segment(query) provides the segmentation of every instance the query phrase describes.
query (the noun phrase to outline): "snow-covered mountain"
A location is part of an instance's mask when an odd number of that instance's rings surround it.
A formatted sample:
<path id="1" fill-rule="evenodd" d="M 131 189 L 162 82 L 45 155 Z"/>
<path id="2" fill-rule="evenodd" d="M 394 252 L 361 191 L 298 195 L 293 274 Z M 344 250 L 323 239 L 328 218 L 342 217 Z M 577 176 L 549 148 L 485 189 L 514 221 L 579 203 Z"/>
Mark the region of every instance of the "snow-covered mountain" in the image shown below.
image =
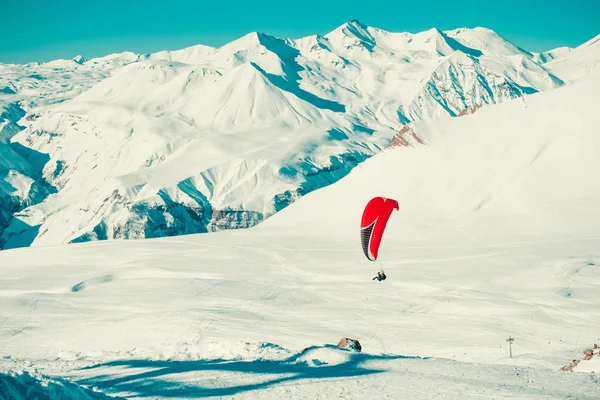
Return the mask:
<path id="1" fill-rule="evenodd" d="M 313 229 L 316 235 L 332 236 L 333 232 L 357 230 L 357 218 L 345 218 L 347 214 L 360 215 L 363 207 L 375 195 L 396 199 L 401 205 L 402 222 L 390 231 L 391 237 L 400 236 L 416 226 L 434 232 L 446 224 L 478 231 L 476 242 L 485 242 L 486 234 L 514 242 L 520 237 L 542 232 L 548 236 L 562 237 L 571 234 L 591 237 L 597 234 L 600 224 L 600 214 L 596 206 L 600 196 L 600 181 L 594 173 L 596 161 L 600 156 L 600 137 L 597 133 L 600 117 L 597 111 L 597 94 L 600 90 L 600 69 L 579 81 L 550 92 L 536 94 L 478 110 L 474 114 L 456 118 L 448 117 L 419 121 L 406 125 L 394 139 L 392 146 L 354 169 L 350 175 L 336 184 L 305 196 L 302 200 L 282 211 L 256 229 L 282 229 L 289 225 L 300 231 Z M 568 118 L 551 118 L 563 112 Z"/>
<path id="2" fill-rule="evenodd" d="M 553 52 L 553 54 L 560 50 L 559 55 L 555 57 L 545 65 L 549 69 L 554 73 L 558 74 L 566 81 L 576 81 L 596 71 L 600 68 L 600 34 L 575 49 L 569 49 L 569 51 L 563 49 L 559 49 Z"/>
<path id="3" fill-rule="evenodd" d="M 595 174 L 600 148 L 596 95 L 600 90 L 600 74 L 594 72 L 572 85 L 487 107 L 460 118 L 443 117 L 413 122 L 402 129 L 406 146 L 393 146 L 361 163 L 341 181 L 311 193 L 252 229 L 148 240 L 108 241 L 0 252 L 0 308 L 3 317 L 0 332 L 0 387 L 32 389 L 41 396 L 51 390 L 62 389 L 59 393 L 104 394 L 141 399 L 229 397 L 244 399 L 317 398 L 338 399 L 599 399 L 598 357 L 580 361 L 573 373 L 558 370 L 598 341 L 600 298 L 600 183 Z M 376 263 L 363 256 L 358 225 L 366 201 L 380 194 L 401 202 L 387 224 Z M 343 336 L 360 340 L 361 353 L 338 349 L 335 345 Z M 379 268 L 385 268 L 386 282 L 371 281 Z M 513 337 L 512 358 L 506 340 Z"/>
<path id="4" fill-rule="evenodd" d="M 33 244 L 46 245 L 100 239 L 155 237 L 253 226 L 305 194 L 338 180 L 359 163 L 381 150 L 404 124 L 423 119 L 459 115 L 464 110 L 558 87 L 564 82 L 541 63 L 539 57 L 512 44 L 490 30 L 479 28 L 442 32 L 436 29 L 416 34 L 388 32 L 352 21 L 323 36 L 317 35 L 299 39 L 282 39 L 254 32 L 219 48 L 202 46 L 142 55 L 124 53 L 86 61 L 80 58 L 24 66 L 1 65 L 9 73 L 2 75 L 7 101 L 18 102 L 30 113 L 17 122 L 26 128 L 11 138 L 11 146 L 18 146 L 25 159 L 45 159 L 40 175 L 27 175 L 49 189 L 50 196 L 42 196 L 17 213 L 1 237 L 4 248 Z"/>

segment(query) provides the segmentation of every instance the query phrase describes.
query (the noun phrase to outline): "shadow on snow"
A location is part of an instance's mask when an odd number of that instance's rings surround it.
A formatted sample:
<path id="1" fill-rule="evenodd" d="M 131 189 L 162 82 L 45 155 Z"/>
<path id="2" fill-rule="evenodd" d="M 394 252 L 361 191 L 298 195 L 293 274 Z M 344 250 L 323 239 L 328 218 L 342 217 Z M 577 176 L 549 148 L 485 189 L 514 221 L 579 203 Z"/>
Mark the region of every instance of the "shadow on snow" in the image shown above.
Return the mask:
<path id="1" fill-rule="evenodd" d="M 373 355 L 342 350 L 332 345 L 310 347 L 297 354 L 282 360 L 267 360 L 261 359 L 249 361 L 216 359 L 212 360 L 179 361 L 173 360 L 122 360 L 100 364 L 85 368 L 87 370 L 106 367 L 118 367 L 122 373 L 124 368 L 141 369 L 150 369 L 152 370 L 123 376 L 118 376 L 106 374 L 82 380 L 77 383 L 95 387 L 106 392 L 128 392 L 141 397 L 150 396 L 178 398 L 193 397 L 230 396 L 249 391 L 266 389 L 279 384 L 309 379 L 322 379 L 356 377 L 386 372 L 382 369 L 370 369 L 363 365 L 370 361 L 380 361 L 400 359 L 421 358 L 396 355 Z M 261 382 L 244 383 L 223 387 L 211 387 L 200 382 L 196 385 L 174 381 L 173 375 L 185 373 L 205 371 L 250 374 L 258 378 Z M 345 361 L 333 365 L 314 359 L 310 364 L 304 360 L 310 357 L 310 351 L 325 349 L 342 353 L 345 357 Z M 170 374 L 169 380 L 162 378 Z"/>

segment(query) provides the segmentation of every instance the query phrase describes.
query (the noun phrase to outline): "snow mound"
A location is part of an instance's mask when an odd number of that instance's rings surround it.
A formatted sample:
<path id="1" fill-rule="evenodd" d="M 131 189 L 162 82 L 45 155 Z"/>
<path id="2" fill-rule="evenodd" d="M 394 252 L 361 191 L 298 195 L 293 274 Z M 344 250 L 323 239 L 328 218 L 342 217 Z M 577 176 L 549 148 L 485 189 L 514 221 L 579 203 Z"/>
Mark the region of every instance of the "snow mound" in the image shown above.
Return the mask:
<path id="1" fill-rule="evenodd" d="M 213 341 L 206 343 L 198 343 L 194 344 L 190 343 L 178 344 L 164 350 L 160 353 L 159 359 L 188 360 L 240 360 L 244 361 L 263 360 L 283 360 L 290 356 L 293 352 L 276 344 L 265 342 L 254 343 L 239 341 Z M 149 356 L 156 353 L 150 351 Z"/>
<path id="2" fill-rule="evenodd" d="M 290 361 L 295 362 L 304 363 L 312 367 L 317 367 L 325 365 L 340 365 L 349 362 L 353 354 L 351 351 L 345 349 L 341 349 L 335 346 L 327 345 L 329 346 L 318 346 L 310 347 L 304 350 L 291 359 Z"/>

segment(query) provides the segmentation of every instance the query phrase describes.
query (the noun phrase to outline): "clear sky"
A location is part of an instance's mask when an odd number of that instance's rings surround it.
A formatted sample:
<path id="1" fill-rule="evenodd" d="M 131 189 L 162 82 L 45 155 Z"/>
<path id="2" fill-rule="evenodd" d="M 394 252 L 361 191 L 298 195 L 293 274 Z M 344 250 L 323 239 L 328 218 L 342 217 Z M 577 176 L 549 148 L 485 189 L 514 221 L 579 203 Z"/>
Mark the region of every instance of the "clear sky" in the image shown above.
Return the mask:
<path id="1" fill-rule="evenodd" d="M 0 63 L 21 63 L 74 57 L 79 54 L 89 58 L 127 50 L 140 53 L 179 49 L 196 44 L 219 46 L 253 31 L 258 31 L 280 37 L 299 37 L 315 34 L 325 34 L 347 21 L 358 19 L 364 24 L 395 32 L 418 32 L 436 27 L 442 30 L 464 27 L 481 26 L 492 29 L 512 42 L 530 51 L 542 51 L 561 46 L 574 47 L 600 34 L 600 0 L 410 0 L 369 1 L 363 0 L 254 0 L 241 1 L 223 0 L 26 0 L 0 0 Z"/>

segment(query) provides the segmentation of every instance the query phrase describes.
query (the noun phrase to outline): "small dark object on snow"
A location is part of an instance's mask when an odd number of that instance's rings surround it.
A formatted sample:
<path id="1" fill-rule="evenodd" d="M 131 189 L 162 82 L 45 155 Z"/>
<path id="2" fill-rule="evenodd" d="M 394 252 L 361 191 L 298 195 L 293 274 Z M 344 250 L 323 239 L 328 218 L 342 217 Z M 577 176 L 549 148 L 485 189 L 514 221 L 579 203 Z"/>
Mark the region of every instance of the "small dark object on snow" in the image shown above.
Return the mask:
<path id="1" fill-rule="evenodd" d="M 361 352 L 362 348 L 360 343 L 358 340 L 349 338 L 342 338 L 339 342 L 337 346 L 340 348 L 345 348 Z"/>
<path id="2" fill-rule="evenodd" d="M 578 360 L 574 359 L 569 365 L 561 367 L 560 370 L 566 371 L 570 371 L 573 372 L 573 368 L 577 366 L 580 361 L 581 360 Z"/>
<path id="3" fill-rule="evenodd" d="M 377 276 L 372 279 L 375 280 L 381 281 L 386 279 L 386 276 L 384 272 L 382 271 L 380 272 L 378 272 Z"/>

